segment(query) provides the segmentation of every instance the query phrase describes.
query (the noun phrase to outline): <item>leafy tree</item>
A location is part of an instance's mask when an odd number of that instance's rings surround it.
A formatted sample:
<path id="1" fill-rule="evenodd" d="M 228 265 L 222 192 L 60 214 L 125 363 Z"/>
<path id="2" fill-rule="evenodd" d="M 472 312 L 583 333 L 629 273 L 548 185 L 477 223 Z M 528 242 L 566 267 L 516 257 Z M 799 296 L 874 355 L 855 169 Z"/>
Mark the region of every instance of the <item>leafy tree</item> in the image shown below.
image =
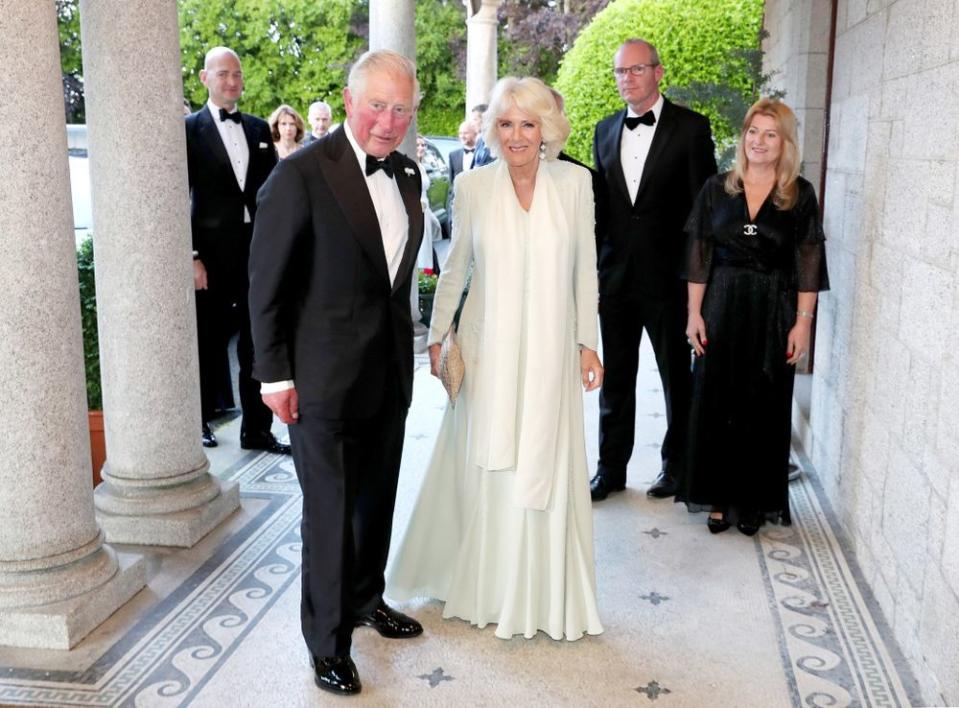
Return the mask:
<path id="1" fill-rule="evenodd" d="M 205 52 L 213 46 L 224 45 L 234 49 L 242 59 L 245 78 L 245 90 L 241 108 L 247 112 L 267 117 L 280 103 L 288 103 L 304 114 L 312 101 L 325 100 L 333 107 L 335 119 L 342 119 L 342 91 L 350 65 L 364 49 L 364 41 L 355 31 L 355 12 L 359 6 L 355 0 L 236 0 L 232 2 L 217 2 L 209 0 L 178 0 L 185 97 L 195 106 L 203 105 L 208 95 L 199 78 Z"/>
<path id="2" fill-rule="evenodd" d="M 611 0 L 505 0 L 498 10 L 499 28 L 499 75 L 535 76 L 551 84 L 555 79 L 562 58 L 572 45 L 579 33 L 595 14 L 607 6 Z"/>
<path id="3" fill-rule="evenodd" d="M 426 134 L 454 135 L 465 114 L 466 9 L 461 0 L 417 0 L 415 20 L 418 76 L 423 98 L 417 118 L 419 132 Z"/>
<path id="4" fill-rule="evenodd" d="M 85 119 L 85 110 L 83 96 L 82 64 L 78 0 L 56 0 L 56 6 L 58 21 L 62 78 L 66 119 L 68 123 L 83 123 Z"/>
<path id="5" fill-rule="evenodd" d="M 566 109 L 574 129 L 566 150 L 581 160 L 591 162 L 592 135 L 595 123 L 623 107 L 611 71 L 613 54 L 623 39 L 641 36 L 657 46 L 666 71 L 661 87 L 668 96 L 672 87 L 724 87 L 723 95 L 737 94 L 744 103 L 754 97 L 759 82 L 754 61 L 749 58 L 759 45 L 763 0 L 614 0 L 581 34 L 563 60 L 557 79 L 557 88 L 566 96 Z M 709 116 L 720 153 L 734 138 L 738 129 L 738 118 L 734 120 L 716 95 L 700 91 L 687 95 L 691 106 Z"/>

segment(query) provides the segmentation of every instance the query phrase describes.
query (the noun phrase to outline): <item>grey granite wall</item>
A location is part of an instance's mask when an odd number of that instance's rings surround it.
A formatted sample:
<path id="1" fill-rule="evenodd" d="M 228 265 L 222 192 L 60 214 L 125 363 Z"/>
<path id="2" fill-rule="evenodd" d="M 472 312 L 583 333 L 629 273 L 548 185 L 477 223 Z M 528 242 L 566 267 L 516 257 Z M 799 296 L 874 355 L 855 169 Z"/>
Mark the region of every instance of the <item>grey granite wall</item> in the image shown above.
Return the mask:
<path id="1" fill-rule="evenodd" d="M 825 216 L 832 289 L 820 302 L 810 428 L 803 439 L 855 551 L 858 561 L 930 705 L 959 705 L 959 467 L 959 357 L 951 340 L 959 325 L 959 188 L 959 3 L 954 0 L 839 0 Z M 814 15 L 828 11 L 829 2 L 766 0 L 769 66 L 780 68 L 789 86 L 803 85 L 821 60 L 795 39 L 819 24 Z"/>

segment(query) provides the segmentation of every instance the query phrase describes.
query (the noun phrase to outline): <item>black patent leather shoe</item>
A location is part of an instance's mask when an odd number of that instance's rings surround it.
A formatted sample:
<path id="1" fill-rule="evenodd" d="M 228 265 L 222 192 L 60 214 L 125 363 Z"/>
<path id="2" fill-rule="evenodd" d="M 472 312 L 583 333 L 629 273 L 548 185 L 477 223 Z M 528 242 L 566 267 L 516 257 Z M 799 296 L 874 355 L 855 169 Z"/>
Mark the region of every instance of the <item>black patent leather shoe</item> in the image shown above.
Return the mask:
<path id="1" fill-rule="evenodd" d="M 707 520 L 707 527 L 711 534 L 716 534 L 724 532 L 730 528 L 730 523 L 724 518 L 717 518 L 710 516 Z"/>
<path id="2" fill-rule="evenodd" d="M 376 630 L 381 636 L 389 638 L 410 638 L 418 636 L 423 633 L 423 627 L 418 621 L 388 606 L 381 600 L 378 606 L 371 612 L 356 619 L 355 626 L 367 626 Z"/>
<path id="3" fill-rule="evenodd" d="M 597 473 L 590 482 L 590 492 L 592 501 L 600 501 L 604 500 L 612 493 L 625 490 L 625 482 L 614 484 L 610 482 L 606 475 L 602 473 Z"/>
<path id="4" fill-rule="evenodd" d="M 202 423 L 201 433 L 202 445 L 208 448 L 213 448 L 218 446 L 218 442 L 208 423 Z"/>
<path id="5" fill-rule="evenodd" d="M 360 692 L 362 688 L 360 679 L 355 665 L 350 656 L 343 657 L 339 656 L 316 658 L 311 655 L 309 660 L 314 671 L 314 682 L 321 689 L 340 695 L 352 695 Z"/>
<path id="6" fill-rule="evenodd" d="M 675 495 L 678 490 L 678 485 L 675 479 L 664 471 L 662 471 L 654 482 L 647 490 L 646 495 L 654 498 L 667 498 Z"/>
<path id="7" fill-rule="evenodd" d="M 759 514 L 752 513 L 742 514 L 737 524 L 738 530 L 745 535 L 750 536 L 754 536 L 758 531 L 763 520 Z"/>
<path id="8" fill-rule="evenodd" d="M 241 433 L 240 443 L 241 449 L 254 450 L 263 450 L 274 454 L 291 455 L 291 449 L 290 445 L 279 442 L 272 434 L 268 433 L 248 434 Z"/>

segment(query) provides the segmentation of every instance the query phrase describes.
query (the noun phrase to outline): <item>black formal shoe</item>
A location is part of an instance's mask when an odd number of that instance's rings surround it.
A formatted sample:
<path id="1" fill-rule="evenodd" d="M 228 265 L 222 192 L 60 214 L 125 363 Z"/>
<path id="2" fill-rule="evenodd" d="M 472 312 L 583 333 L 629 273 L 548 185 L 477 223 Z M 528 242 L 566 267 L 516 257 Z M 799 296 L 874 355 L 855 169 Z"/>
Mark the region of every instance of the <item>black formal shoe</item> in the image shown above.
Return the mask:
<path id="1" fill-rule="evenodd" d="M 314 671 L 314 682 L 321 689 L 340 695 L 351 695 L 361 692 L 362 685 L 355 665 L 350 656 L 339 656 L 316 658 L 310 654 L 310 663 Z"/>
<path id="2" fill-rule="evenodd" d="M 659 498 L 665 498 L 675 496 L 678 490 L 678 486 L 676 480 L 670 475 L 666 471 L 662 471 L 652 485 L 648 489 L 646 493 L 648 497 Z"/>
<path id="3" fill-rule="evenodd" d="M 716 534 L 724 532 L 730 528 L 730 523 L 724 518 L 715 518 L 711 516 L 707 520 L 707 527 L 711 534 Z"/>
<path id="4" fill-rule="evenodd" d="M 211 448 L 218 446 L 218 442 L 208 423 L 203 422 L 201 430 L 202 444 L 204 447 Z"/>
<path id="5" fill-rule="evenodd" d="M 245 434 L 241 433 L 240 443 L 241 449 L 254 450 L 263 450 L 274 454 L 291 455 L 291 446 L 280 442 L 270 433 L 249 434 Z"/>
<path id="6" fill-rule="evenodd" d="M 378 606 L 371 612 L 356 619 L 355 626 L 367 626 L 376 630 L 381 636 L 389 638 L 410 638 L 418 636 L 423 632 L 422 624 L 412 618 L 388 606 L 381 600 Z"/>
<path id="7" fill-rule="evenodd" d="M 610 493 L 622 491 L 625 489 L 625 482 L 615 484 L 611 483 L 603 473 L 598 472 L 590 482 L 590 492 L 592 501 L 601 501 L 606 499 Z"/>
<path id="8" fill-rule="evenodd" d="M 756 534 L 762 524 L 763 519 L 761 513 L 751 512 L 744 512 L 740 514 L 737 524 L 738 530 L 745 535 L 752 536 Z"/>

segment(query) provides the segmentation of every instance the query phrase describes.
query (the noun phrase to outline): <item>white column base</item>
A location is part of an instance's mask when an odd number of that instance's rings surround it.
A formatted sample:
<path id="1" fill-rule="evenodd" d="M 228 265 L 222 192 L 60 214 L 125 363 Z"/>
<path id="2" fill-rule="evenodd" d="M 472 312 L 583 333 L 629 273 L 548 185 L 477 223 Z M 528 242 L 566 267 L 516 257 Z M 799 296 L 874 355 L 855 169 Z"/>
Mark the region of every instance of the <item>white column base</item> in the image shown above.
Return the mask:
<path id="1" fill-rule="evenodd" d="M 236 482 L 223 481 L 212 478 L 219 487 L 219 494 L 197 506 L 179 511 L 164 513 L 127 515 L 104 511 L 101 504 L 97 503 L 96 518 L 109 543 L 182 547 L 191 547 L 240 507 L 239 487 Z M 108 485 L 100 484 L 94 492 L 95 500 L 109 493 Z"/>
<path id="2" fill-rule="evenodd" d="M 25 648 L 54 649 L 67 650 L 72 648 L 136 594 L 146 583 L 146 561 L 141 555 L 126 553 L 118 553 L 105 546 L 104 551 L 117 557 L 118 569 L 115 575 L 105 583 L 79 596 L 51 604 L 19 608 L 12 610 L 0 610 L 0 645 Z"/>

